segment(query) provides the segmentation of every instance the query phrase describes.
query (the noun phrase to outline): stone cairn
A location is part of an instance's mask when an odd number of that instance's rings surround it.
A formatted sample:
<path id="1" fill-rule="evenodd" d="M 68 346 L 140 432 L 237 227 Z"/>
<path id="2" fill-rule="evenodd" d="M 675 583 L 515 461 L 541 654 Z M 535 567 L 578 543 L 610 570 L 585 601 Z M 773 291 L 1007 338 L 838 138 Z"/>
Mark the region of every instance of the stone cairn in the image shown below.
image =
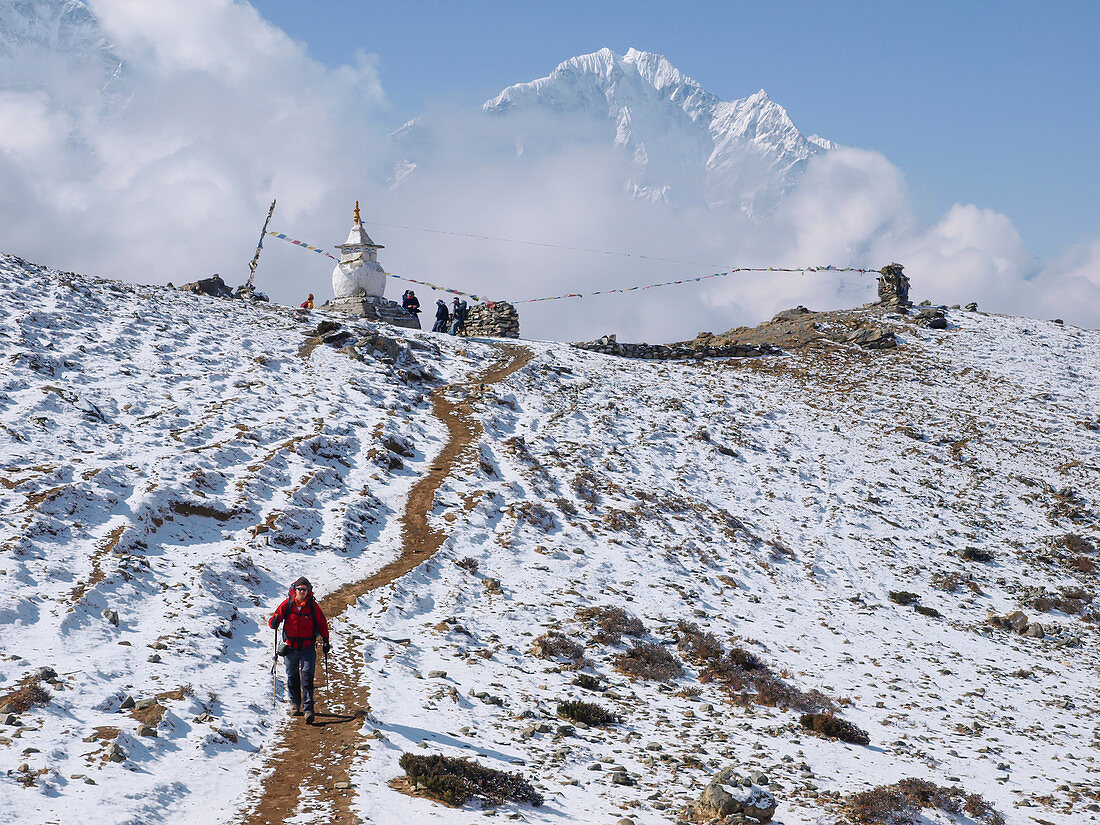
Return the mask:
<path id="1" fill-rule="evenodd" d="M 730 344 L 713 346 L 689 347 L 685 346 L 655 345 L 643 343 L 618 343 L 615 335 L 606 335 L 594 341 L 573 343 L 573 346 L 581 349 L 630 358 L 658 360 L 680 360 L 702 358 L 741 357 L 754 357 L 782 352 L 779 348 L 769 345 Z"/>
<path id="2" fill-rule="evenodd" d="M 467 319 L 465 325 L 465 335 L 472 337 L 491 337 L 519 339 L 519 314 L 512 304 L 506 301 L 496 301 L 489 303 L 469 306 Z"/>
<path id="3" fill-rule="evenodd" d="M 910 282 L 908 277 L 904 275 L 902 265 L 895 262 L 888 265 L 881 270 L 878 280 L 878 295 L 880 304 L 898 307 L 910 306 L 909 293 Z"/>

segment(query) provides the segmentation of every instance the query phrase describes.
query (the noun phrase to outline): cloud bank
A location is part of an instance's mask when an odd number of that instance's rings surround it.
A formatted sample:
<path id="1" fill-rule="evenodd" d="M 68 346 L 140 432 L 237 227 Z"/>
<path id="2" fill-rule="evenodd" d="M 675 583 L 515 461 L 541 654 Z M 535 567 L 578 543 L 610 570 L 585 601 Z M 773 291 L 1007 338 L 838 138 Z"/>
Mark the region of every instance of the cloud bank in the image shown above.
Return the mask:
<path id="1" fill-rule="evenodd" d="M 386 98 L 370 55 L 337 70 L 327 69 L 245 3 L 226 0 L 150 3 L 139 0 L 89 0 L 90 24 L 71 26 L 67 44 L 32 36 L 0 43 L 0 249 L 61 268 L 137 281 L 179 283 L 218 271 L 231 283 L 243 283 L 268 201 L 279 199 L 273 227 L 321 247 L 339 243 L 347 233 L 352 202 L 359 198 L 385 268 L 395 273 L 509 300 L 689 278 L 739 266 L 845 265 L 878 267 L 895 260 L 905 264 L 917 297 L 949 304 L 978 301 L 983 309 L 1100 325 L 1100 239 L 1068 251 L 1058 261 L 1040 261 L 1028 252 L 1008 217 L 971 204 L 956 204 L 931 227 L 916 219 L 902 172 L 877 153 L 843 148 L 812 158 L 798 187 L 768 217 L 753 222 L 738 212 L 637 200 L 623 187 L 629 171 L 601 131 L 557 117 L 493 118 L 477 113 L 441 114 L 424 162 L 397 185 L 389 185 L 394 158 L 385 127 Z M 570 340 L 614 332 L 625 340 L 676 340 L 761 320 L 794 303 L 827 309 L 874 300 L 874 279 L 832 274 L 790 275 L 737 275 L 685 286 L 519 306 L 525 336 Z M 331 260 L 269 238 L 260 265 L 257 284 L 279 302 L 297 304 L 307 292 L 330 296 Z M 396 225 L 525 240 L 594 252 L 415 231 Z M 406 286 L 391 280 L 390 298 Z"/>

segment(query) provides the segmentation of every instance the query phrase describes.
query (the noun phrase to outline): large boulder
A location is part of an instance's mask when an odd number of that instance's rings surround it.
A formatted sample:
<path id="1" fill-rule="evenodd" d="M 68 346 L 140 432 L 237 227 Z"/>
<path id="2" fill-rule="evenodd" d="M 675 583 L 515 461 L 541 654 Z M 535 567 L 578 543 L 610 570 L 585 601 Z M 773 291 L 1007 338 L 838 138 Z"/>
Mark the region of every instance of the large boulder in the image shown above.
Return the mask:
<path id="1" fill-rule="evenodd" d="M 213 276 L 182 285 L 177 289 L 195 294 L 202 294 L 214 297 L 230 298 L 234 298 L 234 292 L 221 278 L 216 272 Z"/>
<path id="2" fill-rule="evenodd" d="M 739 778 L 733 767 L 727 767 L 714 776 L 703 791 L 695 805 L 695 814 L 700 821 L 708 821 L 715 818 L 721 819 L 736 814 L 752 817 L 761 822 L 771 821 L 778 804 L 773 794 L 756 784 Z"/>
<path id="3" fill-rule="evenodd" d="M 897 339 L 892 331 L 879 327 L 862 327 L 853 331 L 846 336 L 848 341 L 866 349 L 880 349 L 897 347 Z"/>

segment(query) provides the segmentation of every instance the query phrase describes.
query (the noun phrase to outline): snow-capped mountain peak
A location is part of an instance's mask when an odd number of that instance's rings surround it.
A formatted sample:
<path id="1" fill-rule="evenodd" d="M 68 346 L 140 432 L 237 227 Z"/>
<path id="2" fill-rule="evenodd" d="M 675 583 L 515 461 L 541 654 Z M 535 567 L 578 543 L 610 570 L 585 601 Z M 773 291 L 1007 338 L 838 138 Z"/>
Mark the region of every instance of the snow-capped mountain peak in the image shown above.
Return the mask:
<path id="1" fill-rule="evenodd" d="M 563 61 L 548 76 L 509 86 L 483 104 L 482 111 L 510 130 L 510 138 L 526 150 L 533 144 L 545 152 L 601 134 L 629 166 L 625 187 L 637 197 L 718 208 L 733 207 L 754 216 L 769 213 L 796 183 L 809 157 L 834 147 L 830 141 L 803 137 L 784 109 L 762 89 L 740 100 L 724 101 L 676 68 L 665 56 L 631 48 L 621 55 L 606 48 Z M 395 133 L 402 168 L 420 164 L 437 131 L 425 120 Z M 532 127 L 526 116 L 537 116 L 537 125 Z"/>

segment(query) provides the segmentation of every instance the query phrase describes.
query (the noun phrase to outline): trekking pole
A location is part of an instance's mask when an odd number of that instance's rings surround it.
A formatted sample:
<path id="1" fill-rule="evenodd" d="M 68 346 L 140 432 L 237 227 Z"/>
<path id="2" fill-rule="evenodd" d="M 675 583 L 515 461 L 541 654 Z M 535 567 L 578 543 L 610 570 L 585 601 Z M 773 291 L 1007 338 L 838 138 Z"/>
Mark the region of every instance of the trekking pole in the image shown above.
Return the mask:
<path id="1" fill-rule="evenodd" d="M 277 708 L 277 675 L 278 653 L 278 639 L 279 631 L 276 627 L 274 636 L 272 669 L 273 681 L 273 708 Z"/>

